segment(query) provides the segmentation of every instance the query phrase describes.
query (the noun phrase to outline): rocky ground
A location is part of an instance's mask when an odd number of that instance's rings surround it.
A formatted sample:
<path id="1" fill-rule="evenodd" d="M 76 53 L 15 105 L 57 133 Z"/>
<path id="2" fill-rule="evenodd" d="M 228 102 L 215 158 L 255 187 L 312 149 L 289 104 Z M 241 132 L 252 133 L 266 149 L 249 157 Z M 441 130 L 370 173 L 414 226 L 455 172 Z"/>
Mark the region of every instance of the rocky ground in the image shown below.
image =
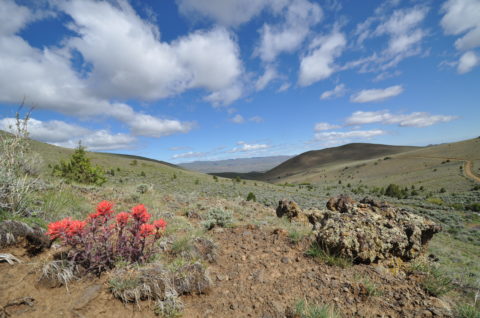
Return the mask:
<path id="1" fill-rule="evenodd" d="M 185 295 L 181 297 L 185 305 L 183 317 L 288 317 L 296 302 L 305 298 L 308 302 L 334 305 L 344 317 L 451 317 L 450 306 L 440 299 L 427 295 L 419 285 L 417 276 L 407 276 L 402 273 L 395 275 L 388 269 L 374 265 L 355 265 L 345 268 L 329 266 L 306 256 L 305 251 L 311 242 L 307 239 L 293 244 L 284 230 L 249 226 L 232 228 L 215 228 L 212 235 L 217 245 L 217 255 L 214 262 L 208 266 L 213 285 L 208 293 L 199 295 Z M 130 304 L 124 305 L 109 292 L 106 284 L 108 274 L 99 278 L 87 277 L 66 286 L 52 288 L 38 281 L 38 269 L 50 256 L 50 250 L 30 258 L 20 244 L 15 247 L 4 248 L 0 253 L 10 253 L 22 260 L 21 264 L 0 263 L 0 305 L 4 309 L 0 313 L 0 317 L 62 317 L 153 317 L 152 303 L 143 300 L 139 305 Z"/>
<path id="2" fill-rule="evenodd" d="M 266 230 L 251 226 L 232 229 L 220 229 L 215 235 L 215 241 L 219 244 L 217 263 L 209 267 L 215 286 L 208 294 L 185 297 L 185 317 L 285 317 L 299 300 L 305 299 L 310 302 L 335 305 L 344 317 L 450 317 L 448 304 L 439 299 L 427 295 L 418 284 L 418 277 L 412 276 L 394 275 L 387 269 L 380 266 L 364 265 L 354 265 L 344 269 L 319 263 L 315 260 L 304 255 L 310 241 L 306 240 L 294 245 L 284 231 Z M 373 295 L 369 295 L 370 289 L 374 285 L 376 290 Z"/>

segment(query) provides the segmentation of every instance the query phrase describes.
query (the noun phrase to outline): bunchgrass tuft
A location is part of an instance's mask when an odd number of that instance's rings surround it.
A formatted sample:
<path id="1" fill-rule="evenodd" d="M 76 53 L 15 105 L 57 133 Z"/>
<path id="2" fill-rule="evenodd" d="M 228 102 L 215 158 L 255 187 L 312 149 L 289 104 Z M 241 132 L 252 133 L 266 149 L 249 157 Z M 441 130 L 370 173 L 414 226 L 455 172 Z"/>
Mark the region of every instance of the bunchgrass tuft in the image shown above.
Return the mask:
<path id="1" fill-rule="evenodd" d="M 335 253 L 325 246 L 321 246 L 316 240 L 305 253 L 308 256 L 321 261 L 330 266 L 335 266 L 343 268 L 346 268 L 353 265 L 353 260 L 350 258 Z"/>
<path id="2" fill-rule="evenodd" d="M 410 268 L 411 271 L 419 273 L 424 276 L 421 282 L 422 286 L 430 295 L 438 297 L 443 295 L 451 291 L 454 287 L 452 280 L 448 275 L 438 268 L 438 266 L 427 261 L 419 261 L 412 264 Z"/>
<path id="3" fill-rule="evenodd" d="M 313 304 L 308 303 L 306 300 L 300 300 L 295 305 L 295 309 L 294 316 L 301 318 L 342 318 L 341 314 L 336 310 L 334 306 L 329 305 Z"/>

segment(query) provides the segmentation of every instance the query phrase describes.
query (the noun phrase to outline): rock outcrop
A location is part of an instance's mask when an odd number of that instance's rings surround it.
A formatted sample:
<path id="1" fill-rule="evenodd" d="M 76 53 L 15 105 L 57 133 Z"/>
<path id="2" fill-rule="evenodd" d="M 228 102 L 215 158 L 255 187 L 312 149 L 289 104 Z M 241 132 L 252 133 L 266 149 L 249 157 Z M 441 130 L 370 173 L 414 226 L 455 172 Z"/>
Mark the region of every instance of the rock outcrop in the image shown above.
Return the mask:
<path id="1" fill-rule="evenodd" d="M 296 202 L 287 200 L 283 200 L 279 201 L 279 204 L 276 210 L 276 215 L 279 217 L 286 217 L 289 221 L 295 220 L 301 222 L 307 223 L 308 225 L 308 220 L 305 213 L 304 214 L 301 208 L 300 208 Z"/>
<path id="2" fill-rule="evenodd" d="M 37 226 L 30 226 L 22 222 L 11 220 L 7 220 L 0 223 L 0 248 L 15 244 L 25 239 L 26 243 L 26 248 L 29 254 L 36 254 L 40 252 L 45 248 L 49 247 L 51 243 L 48 237 L 44 234 L 44 230 Z"/>
<path id="3" fill-rule="evenodd" d="M 440 226 L 420 216 L 412 214 L 403 209 L 398 208 L 366 198 L 359 202 L 345 196 L 329 199 L 326 211 L 312 211 L 308 216 L 319 245 L 339 255 L 351 258 L 358 263 L 371 263 L 393 258 L 399 258 L 404 261 L 410 261 L 423 253 L 429 240 L 441 230 Z"/>

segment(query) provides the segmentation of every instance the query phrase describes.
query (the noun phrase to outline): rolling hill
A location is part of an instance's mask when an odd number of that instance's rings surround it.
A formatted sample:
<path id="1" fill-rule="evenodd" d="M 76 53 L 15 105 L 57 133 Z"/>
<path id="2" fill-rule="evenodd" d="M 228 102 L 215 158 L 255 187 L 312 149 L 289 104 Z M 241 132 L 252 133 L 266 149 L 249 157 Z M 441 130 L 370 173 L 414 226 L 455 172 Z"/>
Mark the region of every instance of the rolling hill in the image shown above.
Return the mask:
<path id="1" fill-rule="evenodd" d="M 342 146 L 313 151 L 309 151 L 301 154 L 290 159 L 276 167 L 268 171 L 262 176 L 262 180 L 274 182 L 276 180 L 300 173 L 304 173 L 314 168 L 316 169 L 332 165 L 370 159 L 418 149 L 417 147 L 405 146 L 394 146 L 377 144 L 361 143 L 350 143 Z"/>
<path id="2" fill-rule="evenodd" d="M 277 183 L 300 183 L 304 182 L 330 184 L 341 182 L 353 185 L 362 185 L 382 187 L 392 183 L 410 187 L 414 185 L 421 186 L 437 191 L 443 188 L 449 191 L 464 191 L 480 180 L 480 139 L 476 138 L 464 141 L 421 148 L 405 148 L 405 152 L 378 155 L 366 160 L 367 154 L 357 157 L 356 161 L 349 161 L 337 156 L 338 160 L 324 161 L 317 165 L 302 170 L 291 166 L 277 167 L 266 173 L 261 179 Z"/>
<path id="3" fill-rule="evenodd" d="M 278 166 L 264 173 L 214 173 L 218 176 L 233 178 L 237 176 L 243 179 L 265 181 L 278 184 L 291 183 L 308 183 L 330 185 L 336 184 L 340 182 L 354 186 L 362 184 L 367 186 L 384 187 L 391 183 L 407 186 L 417 185 L 438 190 L 442 188 L 453 191 L 461 191 L 470 188 L 474 182 L 480 182 L 480 138 L 425 147 L 394 146 L 358 143 L 303 153 L 286 161 Z"/>

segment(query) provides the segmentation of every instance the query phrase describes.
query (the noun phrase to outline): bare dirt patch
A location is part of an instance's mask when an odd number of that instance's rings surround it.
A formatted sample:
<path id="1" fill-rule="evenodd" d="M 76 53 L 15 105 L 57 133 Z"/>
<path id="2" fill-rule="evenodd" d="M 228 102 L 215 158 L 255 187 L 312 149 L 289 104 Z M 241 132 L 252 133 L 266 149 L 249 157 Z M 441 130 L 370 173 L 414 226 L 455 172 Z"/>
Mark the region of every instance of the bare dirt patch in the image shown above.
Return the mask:
<path id="1" fill-rule="evenodd" d="M 214 236 L 219 248 L 217 262 L 210 267 L 211 276 L 215 283 L 215 287 L 208 295 L 188 296 L 183 299 L 186 306 L 184 317 L 285 317 L 288 307 L 292 308 L 297 301 L 304 299 L 313 302 L 335 305 L 345 317 L 449 317 L 447 306 L 442 300 L 428 296 L 418 284 L 418 277 L 395 276 L 386 269 L 370 265 L 355 265 L 345 269 L 325 265 L 303 255 L 310 242 L 304 241 L 296 245 L 291 243 L 286 233 L 282 231 L 263 230 L 252 226 L 217 231 Z M 368 294 L 374 285 L 376 295 Z"/>

